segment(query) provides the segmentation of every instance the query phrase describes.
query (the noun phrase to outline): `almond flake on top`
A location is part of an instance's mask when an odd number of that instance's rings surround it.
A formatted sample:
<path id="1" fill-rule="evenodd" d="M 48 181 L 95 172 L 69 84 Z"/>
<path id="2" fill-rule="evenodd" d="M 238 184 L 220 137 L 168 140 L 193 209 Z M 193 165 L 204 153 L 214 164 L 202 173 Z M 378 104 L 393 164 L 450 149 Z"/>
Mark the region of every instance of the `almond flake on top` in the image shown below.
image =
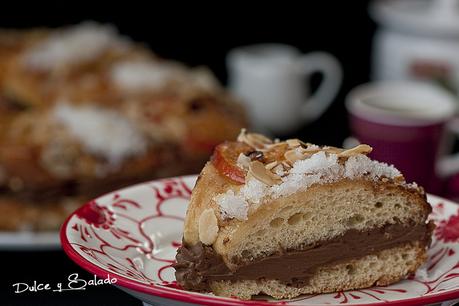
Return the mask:
<path id="1" fill-rule="evenodd" d="M 236 164 L 239 168 L 244 169 L 248 169 L 251 161 L 251 158 L 247 156 L 243 153 L 240 153 L 236 162 Z"/>

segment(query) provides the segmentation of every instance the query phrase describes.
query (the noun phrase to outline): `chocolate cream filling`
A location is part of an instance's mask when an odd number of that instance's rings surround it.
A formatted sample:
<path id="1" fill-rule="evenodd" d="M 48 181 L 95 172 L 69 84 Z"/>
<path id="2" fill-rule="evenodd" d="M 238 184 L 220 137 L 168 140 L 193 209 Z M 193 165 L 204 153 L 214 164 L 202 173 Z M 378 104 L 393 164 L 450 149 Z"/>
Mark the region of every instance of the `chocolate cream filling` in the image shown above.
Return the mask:
<path id="1" fill-rule="evenodd" d="M 175 268 L 177 282 L 186 289 L 197 291 L 210 291 L 209 281 L 228 280 L 240 280 L 275 279 L 292 286 L 301 286 L 305 285 L 318 268 L 360 258 L 368 255 L 375 254 L 382 250 L 417 241 L 427 247 L 430 243 L 433 224 L 388 224 L 380 228 L 371 229 L 367 231 L 349 230 L 342 235 L 333 239 L 316 243 L 310 246 L 303 247 L 299 250 L 285 250 L 269 256 L 248 261 L 244 259 L 239 260 L 240 264 L 236 270 L 231 271 L 224 262 L 221 256 L 215 252 L 211 246 L 206 246 L 201 243 L 193 245 L 182 245 L 177 252 Z"/>

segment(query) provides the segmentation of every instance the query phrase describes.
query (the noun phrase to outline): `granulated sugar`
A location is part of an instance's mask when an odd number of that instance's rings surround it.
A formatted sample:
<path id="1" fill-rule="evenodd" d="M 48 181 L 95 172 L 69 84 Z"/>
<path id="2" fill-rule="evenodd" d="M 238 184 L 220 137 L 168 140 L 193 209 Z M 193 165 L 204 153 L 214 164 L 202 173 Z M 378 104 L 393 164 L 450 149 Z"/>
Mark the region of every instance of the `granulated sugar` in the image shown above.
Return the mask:
<path id="1" fill-rule="evenodd" d="M 219 205 L 221 214 L 224 219 L 235 218 L 241 220 L 246 220 L 248 215 L 248 203 L 240 196 L 236 196 L 232 190 L 230 190 L 225 193 L 220 195 L 215 198 L 216 203 Z"/>
<path id="2" fill-rule="evenodd" d="M 248 181 L 240 190 L 240 194 L 243 195 L 243 198 L 251 203 L 256 204 L 260 204 L 261 201 L 266 194 L 268 187 L 269 186 L 260 181 L 254 178 Z"/>
<path id="3" fill-rule="evenodd" d="M 346 162 L 345 177 L 352 179 L 360 177 L 364 175 L 368 175 L 371 179 L 376 180 L 381 177 L 394 178 L 401 175 L 400 171 L 393 166 L 387 164 L 372 160 L 364 155 L 357 155 L 349 158 Z"/>

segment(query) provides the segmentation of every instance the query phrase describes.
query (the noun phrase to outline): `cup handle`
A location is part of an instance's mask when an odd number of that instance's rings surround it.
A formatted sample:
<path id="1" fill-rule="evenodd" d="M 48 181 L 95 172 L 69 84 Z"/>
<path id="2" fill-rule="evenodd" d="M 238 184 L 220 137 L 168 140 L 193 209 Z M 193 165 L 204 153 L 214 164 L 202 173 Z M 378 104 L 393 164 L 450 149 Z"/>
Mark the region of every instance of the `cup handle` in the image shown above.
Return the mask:
<path id="1" fill-rule="evenodd" d="M 310 122 L 321 116 L 327 109 L 337 94 L 342 82 L 342 69 L 340 64 L 336 58 L 330 54 L 323 52 L 314 52 L 302 56 L 300 60 L 302 72 L 307 76 L 317 72 L 321 73 L 323 76 L 321 83 L 317 89 L 308 99 L 302 107 L 302 117 L 306 122 Z"/>
<path id="2" fill-rule="evenodd" d="M 455 137 L 459 136 L 459 117 L 456 117 L 447 122 L 446 127 L 444 138 L 442 142 L 442 146 L 440 148 L 440 157 L 436 167 L 437 173 L 439 176 L 444 178 L 459 173 L 459 153 L 449 155 L 445 155 L 449 150 Z"/>

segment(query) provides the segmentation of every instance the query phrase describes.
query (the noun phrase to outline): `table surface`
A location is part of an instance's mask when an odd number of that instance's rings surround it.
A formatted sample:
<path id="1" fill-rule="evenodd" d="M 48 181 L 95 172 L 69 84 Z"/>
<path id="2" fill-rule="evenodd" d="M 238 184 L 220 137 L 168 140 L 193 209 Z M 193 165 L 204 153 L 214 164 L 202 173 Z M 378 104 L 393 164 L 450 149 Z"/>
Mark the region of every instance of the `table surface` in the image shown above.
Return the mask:
<path id="1" fill-rule="evenodd" d="M 26 283 L 29 287 L 33 286 L 34 281 L 45 284 L 49 283 L 51 287 L 55 287 L 60 283 L 66 284 L 69 276 L 74 273 L 78 273 L 78 278 L 90 281 L 94 276 L 83 270 L 68 258 L 63 251 L 33 251 L 17 252 L 1 251 L 0 256 L 1 260 L 4 264 L 3 268 L 0 274 L 1 283 L 0 290 L 1 305 L 51 305 L 79 306 L 83 305 L 87 306 L 94 305 L 103 306 L 107 305 L 114 306 L 119 305 L 142 306 L 141 302 L 115 287 L 111 285 L 87 286 L 85 290 L 55 292 L 47 291 L 15 293 L 15 283 Z"/>

